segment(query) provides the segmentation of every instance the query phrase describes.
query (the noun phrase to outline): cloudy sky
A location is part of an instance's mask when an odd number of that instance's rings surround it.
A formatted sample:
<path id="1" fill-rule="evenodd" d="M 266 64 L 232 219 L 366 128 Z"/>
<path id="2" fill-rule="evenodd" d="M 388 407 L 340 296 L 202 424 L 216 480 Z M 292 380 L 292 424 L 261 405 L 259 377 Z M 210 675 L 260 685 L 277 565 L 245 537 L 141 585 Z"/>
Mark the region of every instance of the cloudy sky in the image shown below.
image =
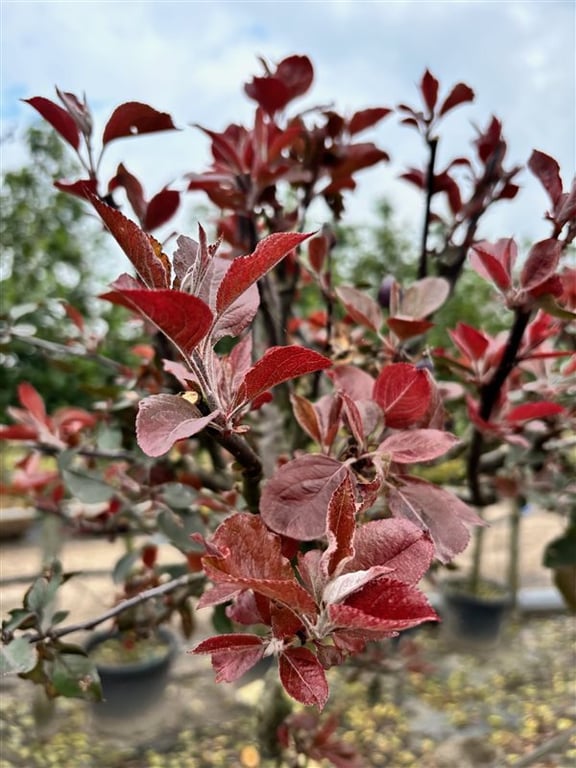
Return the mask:
<path id="1" fill-rule="evenodd" d="M 558 158 L 567 184 L 575 169 L 575 4 L 570 0 L 475 2 L 324 0 L 252 2 L 187 1 L 111 2 L 28 2 L 24 0 L 3 0 L 1 7 L 1 132 L 19 134 L 34 117 L 33 109 L 18 100 L 35 95 L 54 97 L 54 86 L 80 94 L 85 92 L 101 127 L 114 107 L 126 100 L 143 101 L 172 114 L 181 132 L 115 142 L 106 153 L 105 168 L 111 175 L 120 158 L 142 180 L 149 194 L 186 171 L 204 170 L 209 160 L 207 142 L 190 124 L 195 122 L 214 129 L 249 119 L 253 107 L 243 94 L 242 83 L 261 72 L 258 55 L 274 62 L 294 53 L 308 54 L 316 67 L 313 91 L 296 106 L 331 103 L 345 113 L 369 106 L 393 106 L 402 101 L 417 102 L 416 86 L 426 66 L 439 78 L 444 92 L 457 81 L 466 81 L 477 92 L 474 105 L 459 108 L 446 119 L 446 133 L 440 146 L 440 162 L 467 150 L 476 125 L 484 127 L 493 113 L 502 120 L 510 149 L 509 162 L 524 164 L 535 147 Z M 416 233 L 421 217 L 420 197 L 396 177 L 405 165 L 419 165 L 424 155 L 416 132 L 398 127 L 396 118 L 388 118 L 370 137 L 391 153 L 394 164 L 361 174 L 359 199 L 349 208 L 356 221 L 367 219 L 373 199 L 385 195 L 392 201 L 401 224 Z M 528 172 L 521 173 L 522 197 L 499 206 L 485 223 L 484 236 L 546 237 L 549 230 L 541 218 L 548 201 L 539 185 Z M 2 168 L 12 167 L 23 160 L 18 141 L 2 142 Z"/>

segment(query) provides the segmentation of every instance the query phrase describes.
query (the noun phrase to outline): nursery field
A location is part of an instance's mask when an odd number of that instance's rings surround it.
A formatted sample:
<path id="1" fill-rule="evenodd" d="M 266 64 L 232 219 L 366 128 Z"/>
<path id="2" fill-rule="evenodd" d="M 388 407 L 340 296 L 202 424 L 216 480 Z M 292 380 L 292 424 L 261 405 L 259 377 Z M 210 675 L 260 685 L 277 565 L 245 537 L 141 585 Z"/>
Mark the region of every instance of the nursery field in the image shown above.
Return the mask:
<path id="1" fill-rule="evenodd" d="M 498 649 L 487 656 L 456 653 L 447 646 L 440 631 L 426 628 L 407 638 L 384 657 L 359 659 L 359 666 L 336 669 L 331 676 L 332 694 L 324 717 L 337 716 L 335 766 L 418 766 L 422 768 L 495 768 L 499 766 L 535 766 L 539 768 L 569 768 L 576 761 L 576 705 L 574 673 L 574 623 L 566 616 L 527 619 L 509 627 Z M 263 755 L 255 737 L 255 723 L 266 693 L 263 679 L 238 687 L 215 686 L 208 668 L 190 669 L 189 656 L 183 656 L 164 699 L 146 722 L 115 723 L 113 729 L 102 732 L 86 705 L 70 700 L 57 701 L 54 713 L 36 725 L 33 712 L 39 713 L 39 699 L 30 698 L 30 687 L 16 682 L 3 690 L 1 768 L 203 768 L 235 766 L 251 768 L 279 765 Z M 284 762 L 280 765 L 329 766 L 329 762 L 310 760 L 306 763 Z"/>
<path id="2" fill-rule="evenodd" d="M 524 618 L 509 625 L 496 651 L 473 655 L 452 650 L 440 629 L 430 625 L 404 637 L 401 643 L 357 659 L 357 663 L 330 671 L 331 696 L 321 722 L 336 717 L 334 764 L 348 768 L 376 766 L 434 768 L 484 768 L 534 766 L 541 768 L 568 768 L 576 763 L 576 731 L 575 626 L 572 618 L 559 614 Z M 190 656 L 183 651 L 193 642 L 184 641 L 166 696 L 148 717 L 111 723 L 97 722 L 88 704 L 74 700 L 56 700 L 53 711 L 47 711 L 40 694 L 24 681 L 9 677 L 1 683 L 0 768 L 203 768 L 229 766 L 270 768 L 278 764 L 264 755 L 255 735 L 255 723 L 267 704 L 265 695 L 271 683 L 256 679 L 245 685 L 215 685 L 208 658 Z M 97 569 L 107 570 L 105 559 L 117 556 L 108 542 L 72 538 L 60 553 L 67 569 L 87 568 L 96 572 L 70 581 L 67 603 L 75 606 L 74 619 L 102 610 L 102 581 Z M 522 587 L 544 588 L 550 585 L 549 573 L 540 567 L 541 549 L 560 526 L 555 516 L 535 512 L 523 521 Z M 19 602 L 23 587 L 15 578 L 35 571 L 37 551 L 29 538 L 3 546 L 3 613 Z M 506 526 L 498 522 L 503 510 L 493 509 L 486 563 L 491 575 L 500 575 L 505 560 Z M 283 762 L 282 766 L 329 766 L 326 760 Z M 200 638 L 212 631 L 201 619 L 197 633 Z"/>

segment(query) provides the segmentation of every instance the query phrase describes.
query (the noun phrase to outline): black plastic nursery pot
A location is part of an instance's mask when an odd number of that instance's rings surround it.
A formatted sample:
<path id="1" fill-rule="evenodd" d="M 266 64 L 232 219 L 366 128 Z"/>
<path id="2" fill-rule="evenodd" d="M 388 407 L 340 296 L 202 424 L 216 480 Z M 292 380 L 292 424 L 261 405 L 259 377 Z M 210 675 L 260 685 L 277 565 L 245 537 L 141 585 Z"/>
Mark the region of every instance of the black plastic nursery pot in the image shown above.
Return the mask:
<path id="1" fill-rule="evenodd" d="M 170 670 L 177 650 L 177 641 L 172 632 L 162 627 L 157 630 L 155 637 L 157 642 L 153 652 L 143 659 L 115 660 L 102 653 L 105 643 L 111 639 L 118 640 L 119 635 L 108 632 L 98 632 L 91 636 L 86 645 L 88 654 L 96 657 L 96 664 L 102 686 L 104 701 L 92 704 L 95 716 L 110 719 L 126 718 L 138 716 L 154 707 L 162 696 L 168 682 Z"/>
<path id="2" fill-rule="evenodd" d="M 441 599 L 440 612 L 444 634 L 450 641 L 463 649 L 478 650 L 494 648 L 498 643 L 512 604 L 510 591 L 500 584 L 483 580 L 478 594 L 470 592 L 469 583 L 466 579 L 453 579 L 444 581 L 441 587 Z"/>

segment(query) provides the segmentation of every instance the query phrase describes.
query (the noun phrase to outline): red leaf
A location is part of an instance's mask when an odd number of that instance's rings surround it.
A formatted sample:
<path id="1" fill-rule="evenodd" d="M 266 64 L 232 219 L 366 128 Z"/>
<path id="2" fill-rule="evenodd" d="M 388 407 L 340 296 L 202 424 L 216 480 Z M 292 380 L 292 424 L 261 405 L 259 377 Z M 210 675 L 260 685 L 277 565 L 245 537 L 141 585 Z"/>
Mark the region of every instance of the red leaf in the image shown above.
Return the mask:
<path id="1" fill-rule="evenodd" d="M 287 86 L 277 77 L 254 77 L 251 83 L 247 83 L 244 87 L 245 92 L 247 96 L 257 102 L 260 107 L 269 115 L 274 115 L 274 113 L 281 110 L 287 105 L 290 100 L 290 92 Z"/>
<path id="2" fill-rule="evenodd" d="M 146 209 L 143 226 L 146 231 L 151 231 L 165 224 L 176 212 L 180 203 L 180 193 L 175 190 L 163 189 L 150 200 Z"/>
<path id="3" fill-rule="evenodd" d="M 449 94 L 444 101 L 440 110 L 439 115 L 441 116 L 462 103 L 473 101 L 475 96 L 474 92 L 470 87 L 463 83 L 459 83 L 454 86 Z"/>
<path id="4" fill-rule="evenodd" d="M 349 286 L 340 286 L 335 290 L 338 296 L 344 305 L 347 311 L 354 321 L 376 332 L 377 333 L 383 322 L 382 313 L 377 303 L 366 293 Z"/>
<path id="5" fill-rule="evenodd" d="M 400 175 L 400 177 L 410 182 L 416 186 L 420 189 L 425 189 L 427 185 L 426 178 L 425 174 L 420 170 L 412 168 L 406 172 Z"/>
<path id="6" fill-rule="evenodd" d="M 324 670 L 315 656 L 308 648 L 289 648 L 282 653 L 279 659 L 279 671 L 281 683 L 288 694 L 297 701 L 307 706 L 315 705 L 321 711 L 328 700 L 329 690 Z"/>
<path id="7" fill-rule="evenodd" d="M 462 200 L 459 186 L 453 178 L 446 171 L 440 174 L 439 174 L 434 177 L 434 192 L 446 192 L 451 212 L 455 215 L 459 213 L 462 207 Z"/>
<path id="8" fill-rule="evenodd" d="M 125 166 L 121 163 L 118 167 L 115 176 L 108 182 L 108 192 L 111 193 L 120 186 L 125 189 L 128 200 L 138 220 L 142 223 L 146 210 L 146 203 L 143 188 L 139 180 L 127 170 Z"/>
<path id="9" fill-rule="evenodd" d="M 215 678 L 216 682 L 232 682 L 238 679 L 256 664 L 263 656 L 265 648 L 264 640 L 260 637 L 250 634 L 234 633 L 236 634 L 224 634 L 206 639 L 191 649 L 188 653 L 201 654 L 211 654 L 211 662 L 216 674 Z"/>
<path id="10" fill-rule="evenodd" d="M 307 434 L 316 442 L 320 445 L 322 444 L 322 435 L 319 420 L 313 404 L 305 398 L 295 393 L 291 393 L 290 398 L 294 415 L 298 423 Z"/>
<path id="11" fill-rule="evenodd" d="M 489 339 L 481 332 L 472 327 L 460 322 L 458 322 L 454 331 L 447 331 L 462 353 L 472 361 L 476 362 L 483 358 L 490 344 Z"/>
<path id="12" fill-rule="evenodd" d="M 27 382 L 21 382 L 18 386 L 18 395 L 21 405 L 38 421 L 45 424 L 47 423 L 47 416 L 44 402 L 42 397 L 32 385 Z"/>
<path id="13" fill-rule="evenodd" d="M 437 429 L 417 429 L 393 434 L 386 438 L 377 448 L 378 452 L 390 454 L 392 462 L 408 464 L 433 460 L 444 454 L 460 441 L 452 434 Z"/>
<path id="14" fill-rule="evenodd" d="M 313 540 L 321 537 L 325 534 L 328 509 L 333 493 L 348 473 L 347 468 L 337 460 L 326 456 L 309 454 L 295 459 L 280 467 L 264 487 L 261 499 L 261 517 L 269 528 L 285 536 L 302 541 Z"/>
<path id="15" fill-rule="evenodd" d="M 420 88 L 422 94 L 426 105 L 430 113 L 433 113 L 437 101 L 439 82 L 427 69 L 424 74 L 421 81 Z"/>
<path id="16" fill-rule="evenodd" d="M 387 318 L 387 325 L 396 336 L 402 341 L 421 335 L 434 326 L 434 323 L 426 320 L 415 320 L 397 316 Z"/>
<path id="17" fill-rule="evenodd" d="M 80 141 L 80 132 L 76 123 L 70 114 L 64 109 L 50 100 L 43 97 L 31 97 L 33 98 L 23 100 L 37 110 L 45 120 L 50 123 L 55 130 L 71 145 L 78 151 Z"/>
<path id="18" fill-rule="evenodd" d="M 394 570 L 392 577 L 407 584 L 417 584 L 430 567 L 434 554 L 434 546 L 430 537 L 422 528 L 407 520 L 401 519 L 384 519 L 367 522 L 357 528 L 354 537 L 354 555 L 343 567 L 343 573 L 366 570 L 384 565 Z"/>
<path id="19" fill-rule="evenodd" d="M 153 568 L 156 562 L 158 553 L 158 547 L 155 545 L 147 545 L 142 548 L 141 554 L 141 559 L 143 564 L 148 568 Z"/>
<path id="20" fill-rule="evenodd" d="M 79 310 L 70 304 L 63 300 L 59 303 L 61 303 L 67 316 L 74 324 L 81 333 L 84 333 L 85 327 L 84 317 L 82 315 Z"/>
<path id="21" fill-rule="evenodd" d="M 213 318 L 212 313 L 205 303 L 195 296 L 178 291 L 168 289 L 150 290 L 120 290 L 119 294 L 130 302 L 133 308 L 148 319 L 171 340 L 186 355 L 190 354 L 197 345 L 206 335 L 211 327 Z M 108 298 L 109 294 L 105 294 L 103 298 Z"/>
<path id="22" fill-rule="evenodd" d="M 511 287 L 512 270 L 517 256 L 517 248 L 515 243 L 511 238 L 498 240 L 495 244 L 484 242 L 473 245 L 470 254 L 470 262 L 473 269 L 482 277 L 488 281 L 494 282 L 500 290 L 505 291 Z"/>
<path id="23" fill-rule="evenodd" d="M 277 111 L 282 109 L 293 99 L 305 93 L 309 88 L 313 80 L 313 67 L 308 57 L 293 55 L 280 62 L 275 73 L 270 72 L 269 67 L 265 65 L 267 74 L 263 77 L 256 77 L 244 87 L 245 93 L 259 104 L 265 112 L 272 115 Z"/>
<path id="24" fill-rule="evenodd" d="M 520 278 L 520 283 L 523 289 L 529 292 L 533 291 L 552 277 L 558 266 L 562 251 L 562 245 L 558 240 L 552 239 L 547 239 L 534 244 L 531 248 L 521 273 Z"/>
<path id="25" fill-rule="evenodd" d="M 35 440 L 38 436 L 38 431 L 36 428 L 17 424 L 19 425 L 11 425 L 3 427 L 0 427 L 0 439 L 11 440 Z"/>
<path id="26" fill-rule="evenodd" d="M 252 400 L 263 392 L 281 383 L 312 372 L 330 367 L 332 363 L 330 359 L 312 350 L 295 345 L 280 347 L 273 347 L 267 350 L 263 357 L 246 373 L 243 386 L 239 390 L 236 400 L 236 406 Z"/>
<path id="27" fill-rule="evenodd" d="M 136 420 L 137 440 L 140 447 L 148 456 L 156 457 L 168 452 L 176 441 L 189 437 L 199 432 L 215 418 L 218 412 L 214 412 L 206 416 L 200 416 L 198 409 L 181 396 L 164 394 L 150 396 L 140 401 Z"/>
<path id="28" fill-rule="evenodd" d="M 407 363 L 396 363 L 388 365 L 382 369 L 374 385 L 373 398 L 384 411 L 387 426 L 400 429 L 415 425 L 427 412 L 432 395 L 432 387 L 427 372 Z"/>
<path id="29" fill-rule="evenodd" d="M 146 234 L 133 222 L 125 217 L 118 211 L 107 205 L 94 196 L 92 202 L 103 221 L 132 263 L 138 274 L 147 286 L 151 288 L 168 288 L 170 284 L 170 277 L 171 269 L 169 260 L 162 251 L 162 246 L 151 236 Z"/>
<path id="30" fill-rule="evenodd" d="M 298 245 L 309 237 L 309 234 L 291 233 L 275 233 L 261 240 L 252 254 L 235 258 L 232 262 L 219 287 L 217 297 L 217 311 L 219 315 L 228 307 L 245 291 L 262 277 Z"/>
<path id="31" fill-rule="evenodd" d="M 176 129 L 169 114 L 158 111 L 148 105 L 137 102 L 127 102 L 116 108 L 105 126 L 102 141 L 104 146 L 114 139 L 148 133 Z"/>
<path id="32" fill-rule="evenodd" d="M 565 413 L 565 408 L 559 404 L 547 401 L 542 401 L 523 404 L 512 409 L 506 414 L 506 420 L 512 423 L 525 421 L 535 419 L 544 418 Z"/>
<path id="33" fill-rule="evenodd" d="M 94 179 L 84 179 L 73 182 L 69 182 L 61 180 L 54 182 L 54 186 L 59 190 L 65 193 L 79 197 L 83 199 L 92 200 L 93 196 L 97 194 L 97 181 Z"/>
<path id="34" fill-rule="evenodd" d="M 311 85 L 313 80 L 314 74 L 312 63 L 307 56 L 299 55 L 292 55 L 282 60 L 278 65 L 276 72 L 276 76 L 281 79 L 289 90 L 292 99 L 307 92 Z"/>
<path id="35" fill-rule="evenodd" d="M 341 604 L 333 604 L 329 606 L 329 616 L 337 628 L 362 630 L 370 632 L 395 632 L 419 625 L 424 622 L 437 620 L 438 616 L 432 608 L 424 594 L 413 587 L 385 576 L 381 576 L 365 585 L 361 589 L 354 592 Z"/>
<path id="36" fill-rule="evenodd" d="M 435 545 L 437 558 L 446 564 L 467 547 L 470 537 L 470 526 L 484 524 L 469 507 L 450 492 L 417 478 L 406 476 L 398 476 L 402 483 L 399 487 L 390 487 L 388 493 L 389 508 L 394 516 L 406 518 L 430 533 Z"/>
<path id="37" fill-rule="evenodd" d="M 308 255 L 310 264 L 312 268 L 316 273 L 321 274 L 329 248 L 329 241 L 327 235 L 320 234 L 309 240 L 308 247 Z"/>
<path id="38" fill-rule="evenodd" d="M 528 166 L 534 175 L 539 179 L 555 207 L 562 194 L 562 183 L 560 175 L 560 169 L 556 160 L 550 156 L 537 150 L 534 150 L 528 162 Z"/>
<path id="39" fill-rule="evenodd" d="M 374 125 L 393 111 L 388 108 L 378 107 L 380 108 L 369 108 L 358 111 L 351 118 L 348 125 L 348 130 L 351 135 L 358 133 Z"/>
<path id="40" fill-rule="evenodd" d="M 346 474 L 340 484 L 333 493 L 329 503 L 327 519 L 327 532 L 328 546 L 322 556 L 321 567 L 326 576 L 331 577 L 337 570 L 339 565 L 353 554 L 352 540 L 356 524 L 356 507 L 352 483 L 350 475 Z"/>
<path id="41" fill-rule="evenodd" d="M 269 530 L 260 516 L 240 512 L 228 518 L 219 526 L 209 542 L 211 546 L 222 552 L 221 556 L 211 555 L 205 556 L 202 561 L 206 575 L 214 582 L 238 589 L 250 589 L 296 610 L 310 612 L 315 611 L 315 604 L 309 593 L 297 582 L 292 568 L 288 559 L 282 555 L 280 538 Z M 201 601 L 202 606 L 210 604 L 208 591 Z"/>

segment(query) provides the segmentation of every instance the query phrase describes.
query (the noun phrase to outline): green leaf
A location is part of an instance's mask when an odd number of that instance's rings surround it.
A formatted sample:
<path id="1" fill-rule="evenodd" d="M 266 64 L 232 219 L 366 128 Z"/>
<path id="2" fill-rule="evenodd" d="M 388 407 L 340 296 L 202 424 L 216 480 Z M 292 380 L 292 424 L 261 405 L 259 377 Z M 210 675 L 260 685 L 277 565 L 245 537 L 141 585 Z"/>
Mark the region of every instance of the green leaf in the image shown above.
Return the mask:
<path id="1" fill-rule="evenodd" d="M 576 313 L 566 309 L 557 304 L 552 295 L 548 294 L 545 294 L 537 298 L 536 305 L 550 315 L 564 320 L 571 320 L 576 319 Z"/>
<path id="2" fill-rule="evenodd" d="M 80 698 L 92 701 L 101 701 L 103 697 L 100 679 L 94 663 L 88 657 L 74 653 L 59 653 L 54 660 L 51 671 L 51 679 L 56 693 L 65 697 Z"/>
<path id="3" fill-rule="evenodd" d="M 63 621 L 68 617 L 69 613 L 69 611 L 65 610 L 61 610 L 55 612 L 52 618 L 52 624 L 55 625 L 62 622 Z"/>
<path id="4" fill-rule="evenodd" d="M 36 614 L 28 610 L 21 608 L 14 609 L 9 612 L 10 618 L 2 622 L 2 630 L 5 632 L 11 632 L 17 629 L 30 629 L 36 626 Z"/>
<path id="5" fill-rule="evenodd" d="M 40 577 L 35 580 L 26 594 L 25 599 L 25 607 L 37 615 L 41 615 L 49 603 L 52 598 L 52 593 L 49 587 L 49 581 L 44 577 Z"/>
<path id="6" fill-rule="evenodd" d="M 105 482 L 100 476 L 95 473 L 82 472 L 75 469 L 71 469 L 62 471 L 62 477 L 66 486 L 70 493 L 81 501 L 87 504 L 106 503 L 115 493 L 114 489 Z"/>
<path id="7" fill-rule="evenodd" d="M 193 551 L 199 551 L 199 546 L 190 537 L 192 533 L 200 532 L 204 533 L 204 526 L 199 516 L 193 513 L 183 514 L 177 514 L 168 510 L 164 510 L 158 515 L 157 522 L 159 529 L 173 546 L 185 553 Z"/>
<path id="8" fill-rule="evenodd" d="M 58 590 L 63 583 L 63 577 L 60 564 L 55 562 L 49 575 L 37 578 L 27 592 L 24 599 L 24 606 L 38 617 L 39 621 L 39 629 L 43 632 L 50 628 L 55 606 L 55 600 Z"/>
<path id="9" fill-rule="evenodd" d="M 162 499 L 167 505 L 174 509 L 189 509 L 195 501 L 197 497 L 196 490 L 181 483 L 166 483 L 162 489 Z"/>
<path id="10" fill-rule="evenodd" d="M 226 614 L 226 604 L 221 604 L 214 607 L 212 615 L 212 624 L 216 632 L 220 634 L 226 634 L 234 631 L 232 622 Z"/>
<path id="11" fill-rule="evenodd" d="M 19 637 L 14 639 L 9 643 L 2 646 L 0 650 L 0 674 L 2 677 L 12 674 L 20 674 L 29 672 L 34 668 L 37 662 L 37 647 L 25 637 Z"/>
<path id="12" fill-rule="evenodd" d="M 129 575 L 134 565 L 140 557 L 140 551 L 132 551 L 124 554 L 117 562 L 114 568 L 112 576 L 114 583 L 118 584 L 124 582 Z"/>
<path id="13" fill-rule="evenodd" d="M 105 503 L 114 495 L 115 491 L 108 483 L 106 483 L 100 474 L 75 467 L 73 465 L 75 455 L 75 451 L 65 451 L 58 457 L 58 464 L 62 478 L 69 492 L 76 497 L 82 502 L 89 504 Z"/>
<path id="14" fill-rule="evenodd" d="M 114 451 L 119 450 L 122 446 L 122 434 L 120 429 L 117 429 L 105 424 L 100 424 L 97 429 L 96 438 L 96 443 L 99 450 L 106 451 Z"/>

